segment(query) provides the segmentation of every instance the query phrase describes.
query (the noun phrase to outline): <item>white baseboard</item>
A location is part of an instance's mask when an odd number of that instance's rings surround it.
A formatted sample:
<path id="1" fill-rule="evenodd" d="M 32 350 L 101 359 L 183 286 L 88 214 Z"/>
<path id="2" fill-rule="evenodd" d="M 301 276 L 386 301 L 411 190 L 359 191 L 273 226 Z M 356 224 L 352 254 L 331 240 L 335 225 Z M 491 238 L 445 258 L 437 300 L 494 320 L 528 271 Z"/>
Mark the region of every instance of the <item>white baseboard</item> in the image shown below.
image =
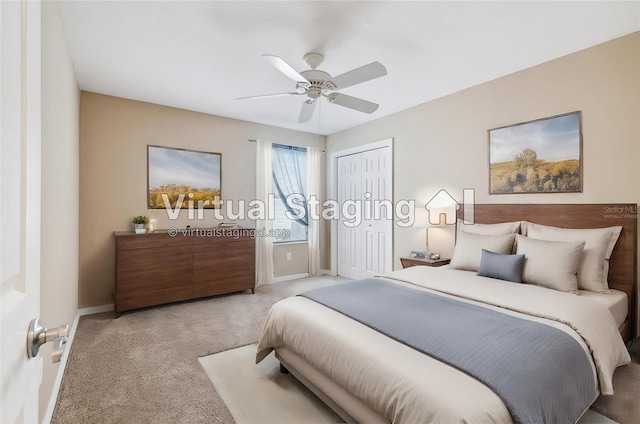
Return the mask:
<path id="1" fill-rule="evenodd" d="M 111 311 L 115 310 L 113 304 L 111 304 L 94 307 L 84 308 L 77 311 L 72 325 L 68 334 L 68 339 L 62 357 L 48 405 L 47 410 L 43 419 L 43 424 L 50 424 L 59 392 L 62 380 L 67 363 L 69 354 L 75 335 L 78 323 L 81 316 Z"/>
<path id="2" fill-rule="evenodd" d="M 85 308 L 78 310 L 77 315 L 78 313 L 78 318 L 81 316 L 94 314 L 99 313 L 114 311 L 114 304 L 105 304 L 107 305 L 103 305 L 94 307 Z"/>
<path id="3" fill-rule="evenodd" d="M 282 282 L 301 278 L 309 277 L 311 275 L 308 273 L 299 273 L 301 274 L 296 274 L 277 277 L 274 278 L 274 283 Z M 333 273 L 330 269 L 321 269 L 318 274 L 319 275 L 330 275 L 334 276 L 337 274 Z"/>
<path id="4" fill-rule="evenodd" d="M 297 279 L 302 278 L 309 277 L 309 273 L 302 273 L 300 274 L 296 274 L 283 276 L 277 277 L 274 278 L 274 283 L 276 283 Z"/>

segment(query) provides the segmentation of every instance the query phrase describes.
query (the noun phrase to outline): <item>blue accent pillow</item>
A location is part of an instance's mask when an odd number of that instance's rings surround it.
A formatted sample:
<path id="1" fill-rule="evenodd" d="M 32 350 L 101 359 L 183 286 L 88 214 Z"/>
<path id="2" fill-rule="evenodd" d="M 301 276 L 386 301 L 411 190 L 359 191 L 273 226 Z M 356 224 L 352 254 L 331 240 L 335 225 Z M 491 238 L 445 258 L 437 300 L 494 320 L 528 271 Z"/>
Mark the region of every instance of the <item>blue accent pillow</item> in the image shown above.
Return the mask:
<path id="1" fill-rule="evenodd" d="M 518 283 L 522 283 L 522 277 L 525 255 L 523 254 L 503 254 L 495 253 L 485 249 L 482 249 L 482 255 L 477 275 L 509 281 Z"/>

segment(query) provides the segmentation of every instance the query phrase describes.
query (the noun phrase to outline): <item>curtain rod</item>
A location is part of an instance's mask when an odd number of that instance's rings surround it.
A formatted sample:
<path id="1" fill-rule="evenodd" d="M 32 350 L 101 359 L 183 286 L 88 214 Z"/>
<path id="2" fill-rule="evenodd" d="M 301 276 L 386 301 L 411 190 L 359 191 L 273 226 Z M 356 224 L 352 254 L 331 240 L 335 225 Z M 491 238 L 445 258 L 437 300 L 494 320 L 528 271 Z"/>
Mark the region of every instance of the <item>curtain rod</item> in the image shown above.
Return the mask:
<path id="1" fill-rule="evenodd" d="M 257 139 L 248 139 L 248 141 L 253 143 L 257 142 Z M 325 153 L 325 150 L 321 150 L 322 153 Z M 296 147 L 298 146 L 294 146 L 292 147 Z"/>

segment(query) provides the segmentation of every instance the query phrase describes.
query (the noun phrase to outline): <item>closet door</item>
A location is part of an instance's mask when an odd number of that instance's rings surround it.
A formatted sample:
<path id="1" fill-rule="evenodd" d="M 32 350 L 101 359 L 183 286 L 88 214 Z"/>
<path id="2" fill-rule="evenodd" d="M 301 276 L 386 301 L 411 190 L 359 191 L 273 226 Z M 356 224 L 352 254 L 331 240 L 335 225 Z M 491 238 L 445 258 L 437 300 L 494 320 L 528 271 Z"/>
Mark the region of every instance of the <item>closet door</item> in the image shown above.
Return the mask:
<path id="1" fill-rule="evenodd" d="M 391 149 L 387 147 L 379 149 L 362 152 L 362 180 L 364 204 L 363 209 L 364 216 L 362 226 L 363 250 L 363 278 L 367 278 L 392 271 L 392 231 L 393 215 L 391 169 Z"/>
<path id="2" fill-rule="evenodd" d="M 337 161 L 337 173 L 338 201 L 342 207 L 338 229 L 338 275 L 354 279 L 366 278 L 392 271 L 392 239 L 393 217 L 392 190 L 392 159 L 390 146 L 340 157 Z"/>
<path id="3" fill-rule="evenodd" d="M 362 275 L 362 237 L 361 232 L 362 224 L 355 226 L 360 217 L 356 216 L 352 218 L 356 211 L 343 205 L 348 202 L 362 199 L 362 176 L 361 153 L 340 157 L 337 161 L 337 167 L 338 201 L 341 206 L 340 217 L 338 227 L 338 274 L 353 279 L 360 279 Z"/>

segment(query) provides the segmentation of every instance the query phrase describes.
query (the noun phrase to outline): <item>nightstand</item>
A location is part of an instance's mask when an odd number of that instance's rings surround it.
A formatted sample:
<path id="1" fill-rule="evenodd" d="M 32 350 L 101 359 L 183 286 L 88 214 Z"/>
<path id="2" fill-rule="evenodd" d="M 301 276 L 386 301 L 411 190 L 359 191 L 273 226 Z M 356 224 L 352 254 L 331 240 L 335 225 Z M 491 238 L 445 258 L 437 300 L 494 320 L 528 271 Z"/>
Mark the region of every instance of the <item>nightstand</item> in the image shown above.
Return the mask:
<path id="1" fill-rule="evenodd" d="M 437 267 L 449 264 L 451 259 L 440 259 L 436 260 L 415 258 L 408 258 L 404 257 L 400 258 L 403 268 L 408 268 L 414 266 L 426 266 Z"/>

